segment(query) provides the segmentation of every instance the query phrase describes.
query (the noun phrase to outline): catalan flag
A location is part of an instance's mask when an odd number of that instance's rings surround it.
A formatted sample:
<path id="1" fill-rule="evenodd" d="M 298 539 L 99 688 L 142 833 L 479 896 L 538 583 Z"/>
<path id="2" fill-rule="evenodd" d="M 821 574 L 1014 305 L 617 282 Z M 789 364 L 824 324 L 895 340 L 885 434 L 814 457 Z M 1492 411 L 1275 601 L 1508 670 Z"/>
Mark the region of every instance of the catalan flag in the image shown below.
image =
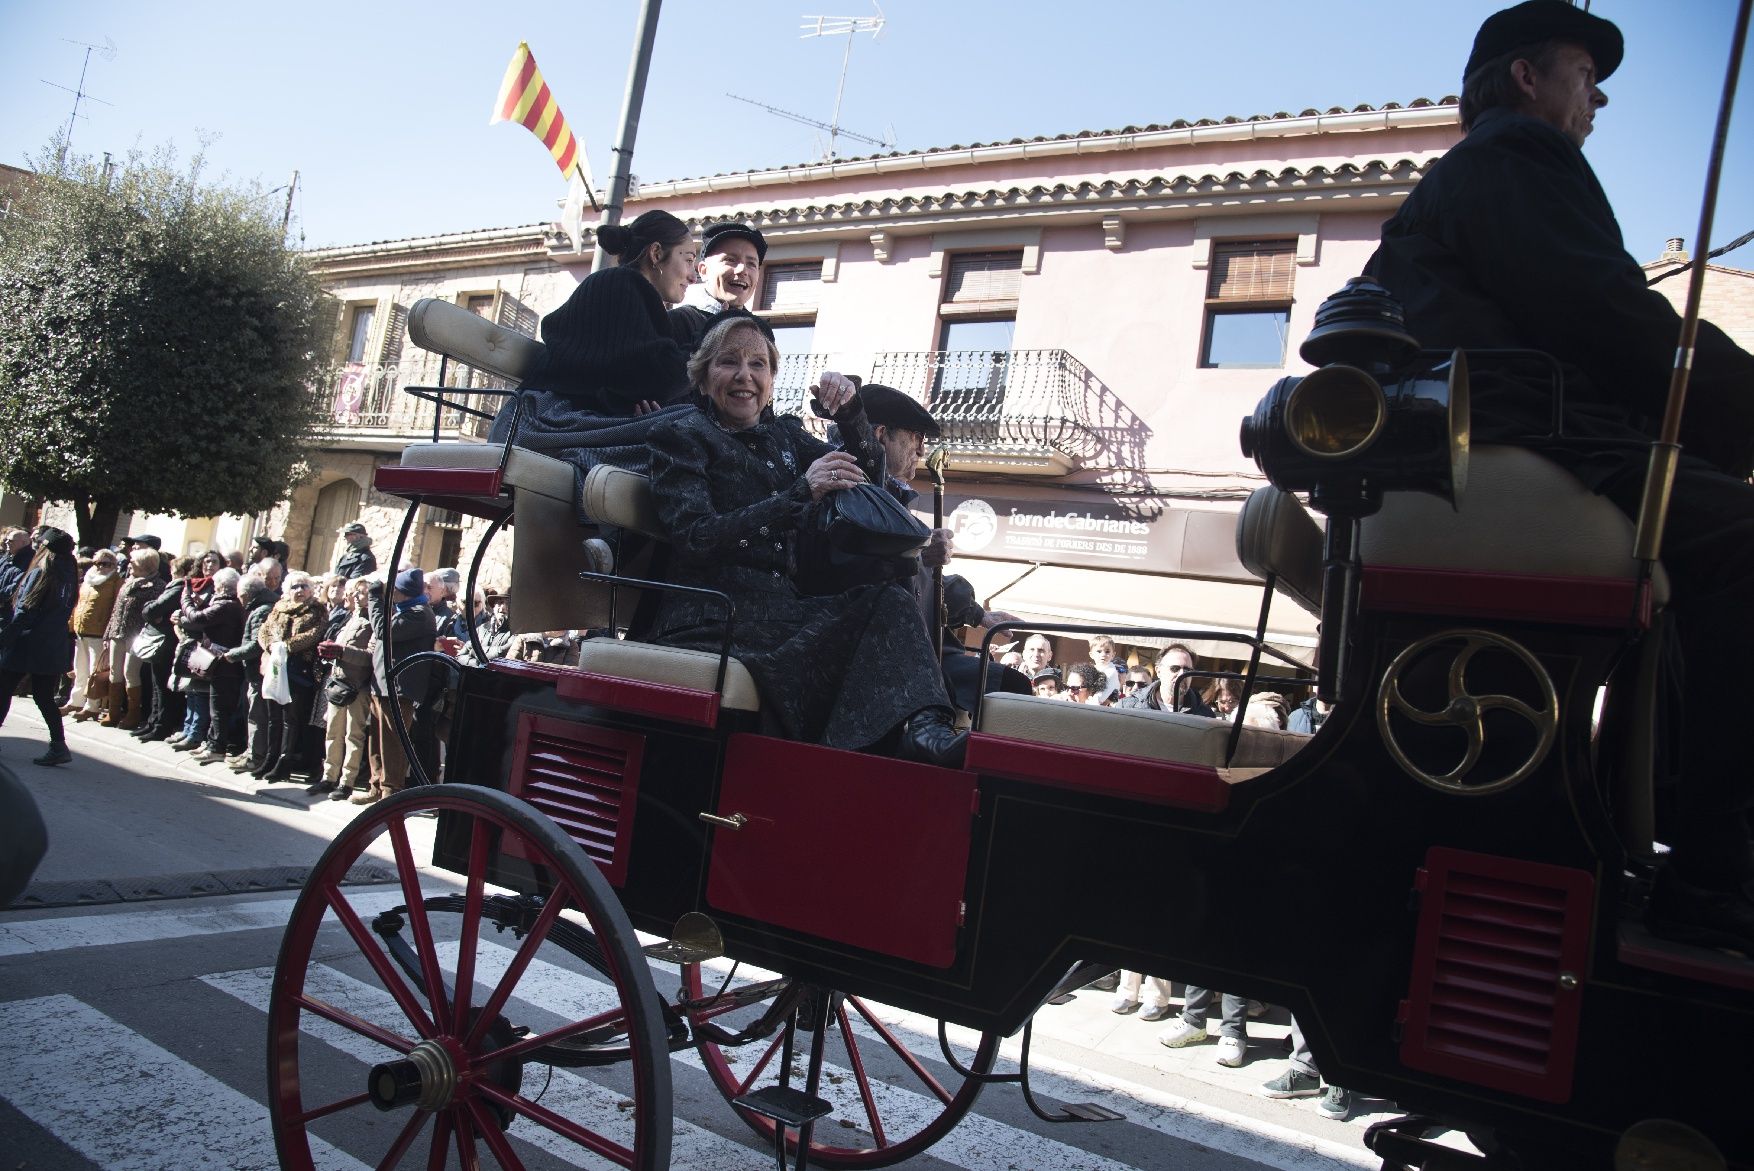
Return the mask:
<path id="1" fill-rule="evenodd" d="M 512 121 L 520 123 L 541 140 L 564 175 L 572 178 L 576 169 L 589 190 L 588 164 L 583 151 L 543 78 L 526 42 L 521 42 L 506 71 L 490 122 Z"/>

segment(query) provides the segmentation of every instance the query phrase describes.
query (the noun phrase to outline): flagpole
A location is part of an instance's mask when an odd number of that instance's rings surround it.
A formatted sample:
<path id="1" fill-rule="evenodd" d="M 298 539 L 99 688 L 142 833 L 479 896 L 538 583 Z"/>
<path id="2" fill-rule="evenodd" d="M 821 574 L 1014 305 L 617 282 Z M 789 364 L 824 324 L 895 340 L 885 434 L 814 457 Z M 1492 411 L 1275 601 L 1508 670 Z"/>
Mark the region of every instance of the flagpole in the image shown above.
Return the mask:
<path id="1" fill-rule="evenodd" d="M 631 163 L 662 0 L 642 0 L 638 46 L 630 68 L 621 119 L 620 139 L 614 150 L 615 158 L 607 204 L 599 221 L 599 227 L 619 224 L 630 181 Z M 593 272 L 608 266 L 607 254 L 594 244 Z"/>

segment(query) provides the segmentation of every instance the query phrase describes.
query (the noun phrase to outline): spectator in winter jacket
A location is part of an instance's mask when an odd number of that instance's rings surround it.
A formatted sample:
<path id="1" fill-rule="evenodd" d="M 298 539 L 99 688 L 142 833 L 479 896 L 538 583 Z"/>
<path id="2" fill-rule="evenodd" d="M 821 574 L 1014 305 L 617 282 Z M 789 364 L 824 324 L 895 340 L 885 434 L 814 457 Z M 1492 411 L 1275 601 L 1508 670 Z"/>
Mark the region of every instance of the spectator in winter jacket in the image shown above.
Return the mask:
<path id="1" fill-rule="evenodd" d="M 406 784 L 409 761 L 397 730 L 397 716 L 411 739 L 422 767 L 430 778 L 437 772 L 435 721 L 431 692 L 434 680 L 426 665 L 416 665 L 396 676 L 396 708 L 389 706 L 389 666 L 415 653 L 434 650 L 438 628 L 429 604 L 422 571 L 415 567 L 397 574 L 393 595 L 388 656 L 379 634 L 382 629 L 382 587 L 374 582 L 368 593 L 373 634 L 371 652 L 376 690 L 374 697 L 379 767 L 373 770 L 372 788 L 349 798 L 355 804 L 367 804 L 401 790 Z"/>
<path id="2" fill-rule="evenodd" d="M 365 754 L 369 718 L 372 710 L 371 695 L 372 657 L 370 649 L 374 632 L 370 616 L 369 583 L 361 579 L 346 584 L 347 620 L 330 639 L 318 645 L 319 656 L 331 663 L 331 678 L 354 690 L 352 697 L 346 704 L 336 702 L 336 687 L 329 687 L 329 715 L 327 727 L 325 771 L 309 791 L 328 792 L 330 801 L 350 800 Z"/>
<path id="3" fill-rule="evenodd" d="M 41 526 L 30 540 L 36 551 L 22 579 L 16 585 L 7 623 L 0 630 L 0 725 L 4 720 L 18 686 L 28 677 L 33 698 L 50 732 L 47 752 L 33 759 L 39 765 L 58 765 L 72 760 L 66 746 L 61 713 L 54 702 L 59 680 L 71 667 L 71 636 L 67 627 L 78 595 L 78 577 L 72 536 L 51 526 Z"/>
<path id="4" fill-rule="evenodd" d="M 143 546 L 135 546 L 128 555 L 128 577 L 121 588 L 104 634 L 108 648 L 111 684 L 111 701 L 100 723 L 113 724 L 119 691 L 125 698 L 126 716 L 116 725 L 127 731 L 139 727 L 144 718 L 144 663 L 133 651 L 133 642 L 145 625 L 144 608 L 162 592 L 158 576 L 159 553 Z"/>
<path id="5" fill-rule="evenodd" d="M 179 611 L 184 583 L 197 566 L 193 558 L 183 557 L 173 560 L 162 558 L 160 566 L 161 582 L 160 593 L 143 608 L 144 628 L 156 630 L 160 636 L 160 644 L 147 659 L 145 675 L 147 716 L 143 724 L 130 734 L 143 741 L 164 741 L 179 731 L 184 717 L 185 698 L 171 686 L 178 636 L 173 620 Z"/>
<path id="6" fill-rule="evenodd" d="M 285 644 L 284 670 L 289 700 L 276 701 L 271 688 L 263 684 L 269 712 L 269 765 L 260 776 L 265 781 L 287 780 L 295 770 L 309 772 L 315 764 L 300 757 L 302 729 L 309 720 L 315 685 L 314 665 L 316 645 L 322 640 L 329 612 L 315 597 L 315 583 L 309 574 L 296 570 L 286 576 L 284 596 L 274 606 L 262 624 L 257 638 L 264 652 L 264 679 L 276 668 L 276 644 Z"/>
<path id="7" fill-rule="evenodd" d="M 192 759 L 204 764 L 224 759 L 228 754 L 228 741 L 232 735 L 233 717 L 241 698 L 242 669 L 225 655 L 241 642 L 245 614 L 238 597 L 239 573 L 227 566 L 213 573 L 211 598 L 205 605 L 193 606 L 187 601 L 181 613 L 182 626 L 205 654 L 215 656 L 204 670 L 194 671 L 191 661 L 190 673 L 198 683 L 204 681 L 210 718 L 202 736 L 193 737 L 184 749 L 195 754 Z"/>
<path id="8" fill-rule="evenodd" d="M 269 757 L 269 713 L 261 692 L 261 656 L 260 629 L 276 602 L 264 581 L 254 575 L 244 577 L 239 584 L 239 600 L 246 613 L 240 644 L 227 652 L 227 657 L 241 669 L 244 686 L 242 699 L 246 713 L 245 745 L 242 751 L 228 758 L 226 764 L 235 772 L 251 771 L 255 776 L 266 770 Z"/>
<path id="9" fill-rule="evenodd" d="M 108 548 L 94 552 L 92 565 L 86 570 L 70 622 L 70 628 L 76 637 L 73 688 L 62 714 L 72 714 L 76 721 L 95 719 L 106 709 L 106 702 L 92 697 L 92 678 L 108 669 L 103 637 L 122 584 L 117 555 Z"/>
<path id="10" fill-rule="evenodd" d="M 349 579 L 364 577 L 376 571 L 377 562 L 371 547 L 371 539 L 364 525 L 356 521 L 340 530 L 347 547 L 336 563 L 335 572 Z"/>

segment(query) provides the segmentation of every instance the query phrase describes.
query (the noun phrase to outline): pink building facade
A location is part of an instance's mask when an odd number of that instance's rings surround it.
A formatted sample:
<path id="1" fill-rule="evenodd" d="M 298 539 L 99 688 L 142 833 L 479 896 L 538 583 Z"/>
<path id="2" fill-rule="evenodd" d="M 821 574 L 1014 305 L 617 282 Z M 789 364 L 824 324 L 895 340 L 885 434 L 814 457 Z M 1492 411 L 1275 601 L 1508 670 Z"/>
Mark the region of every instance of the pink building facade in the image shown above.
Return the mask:
<path id="1" fill-rule="evenodd" d="M 989 604 L 1031 618 L 1251 629 L 1260 591 L 1233 558 L 1234 510 L 1261 480 L 1237 449 L 1238 423 L 1275 379 L 1307 369 L 1295 352 L 1321 300 L 1365 266 L 1383 222 L 1460 133 L 1453 101 L 1407 105 L 1166 125 L 933 150 L 641 185 L 624 214 L 662 207 L 696 226 L 732 218 L 760 227 L 770 246 L 757 305 L 781 337 L 780 407 L 802 405 L 802 389 L 822 368 L 857 374 L 919 396 L 943 423 L 951 461 L 948 494 L 960 545 L 956 566 Z M 528 331 L 591 270 L 590 232 L 579 250 L 558 224 L 326 250 L 311 256 L 338 301 L 350 408 L 365 388 L 433 380 L 437 363 L 404 342 L 402 316 L 418 296 L 445 296 Z M 394 508 L 369 493 L 369 465 L 388 461 L 429 422 L 390 398 L 376 411 L 337 413 L 312 477 L 269 523 L 314 558 L 333 550 L 324 533 L 341 495 L 354 500 L 369 525 L 388 534 Z M 459 548 L 442 517 L 417 528 L 413 559 L 431 567 Z M 1279 644 L 1303 652 L 1315 642 L 1307 616 L 1285 613 L 1274 625 Z"/>

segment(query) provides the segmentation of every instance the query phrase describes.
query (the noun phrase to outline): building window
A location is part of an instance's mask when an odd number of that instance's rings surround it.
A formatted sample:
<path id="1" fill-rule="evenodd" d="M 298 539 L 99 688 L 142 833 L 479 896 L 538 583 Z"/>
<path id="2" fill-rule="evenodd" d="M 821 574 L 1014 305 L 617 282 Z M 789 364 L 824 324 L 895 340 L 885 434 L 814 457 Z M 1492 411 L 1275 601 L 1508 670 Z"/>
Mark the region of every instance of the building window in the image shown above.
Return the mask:
<path id="1" fill-rule="evenodd" d="M 464 524 L 464 518 L 460 512 L 452 510 L 433 508 L 429 510 L 429 518 L 434 528 L 438 530 L 440 538 L 437 556 L 437 568 L 457 567 L 460 559 Z"/>
<path id="2" fill-rule="evenodd" d="M 364 362 L 375 316 L 375 304 L 364 304 L 353 307 L 349 329 L 349 341 L 346 361 L 352 363 Z"/>
<path id="3" fill-rule="evenodd" d="M 1214 242 L 1209 272 L 1200 366 L 1207 368 L 1274 368 L 1284 366 L 1292 301 L 1296 241 L 1290 240 Z"/>
<path id="4" fill-rule="evenodd" d="M 1003 397 L 1013 341 L 1022 263 L 1022 250 L 960 253 L 949 256 L 940 314 L 939 353 L 932 383 L 933 409 L 961 414 L 986 408 L 995 411 Z"/>
<path id="5" fill-rule="evenodd" d="M 798 263 L 776 263 L 763 269 L 761 291 L 756 307 L 759 312 L 781 317 L 807 315 L 813 318 L 819 303 L 822 263 L 819 259 Z"/>
<path id="6" fill-rule="evenodd" d="M 1015 318 L 1021 278 L 1022 250 L 959 253 L 950 255 L 940 313 L 945 318 L 977 316 Z"/>

